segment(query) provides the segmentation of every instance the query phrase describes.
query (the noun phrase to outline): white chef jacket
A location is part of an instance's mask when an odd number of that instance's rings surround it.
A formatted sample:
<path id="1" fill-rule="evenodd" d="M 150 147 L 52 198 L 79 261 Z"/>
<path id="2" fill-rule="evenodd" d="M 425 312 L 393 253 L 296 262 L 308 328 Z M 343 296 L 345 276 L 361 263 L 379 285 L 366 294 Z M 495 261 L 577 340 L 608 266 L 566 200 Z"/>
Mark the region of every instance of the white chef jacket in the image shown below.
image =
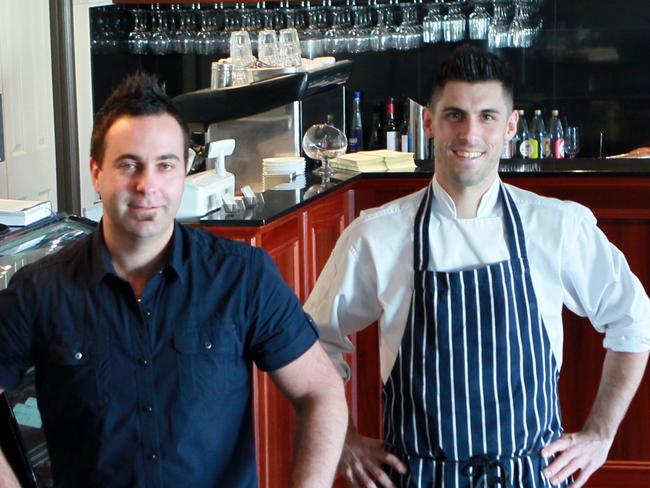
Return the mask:
<path id="1" fill-rule="evenodd" d="M 522 219 L 532 279 L 540 311 L 558 366 L 562 364 L 563 325 L 561 316 L 563 305 L 578 315 L 588 317 L 596 330 L 604 334 L 604 347 L 617 351 L 640 352 L 650 350 L 650 301 L 641 283 L 631 271 L 623 255 L 596 226 L 596 219 L 588 209 L 576 203 L 543 197 L 507 184 Z M 395 361 L 407 320 L 413 288 L 413 230 L 415 215 L 425 189 L 362 213 L 345 231 L 338 241 L 305 305 L 305 309 L 321 327 L 321 342 L 345 379 L 349 378 L 349 369 L 342 356 L 342 352 L 351 352 L 354 348 L 346 336 L 363 329 L 375 321 L 379 322 L 381 378 L 386 382 Z M 457 219 L 454 202 L 434 177 L 432 182 L 435 198 L 429 227 L 430 243 L 430 269 L 445 272 L 467 270 L 508 259 L 509 255 L 503 222 L 498 177 L 482 198 L 475 218 Z"/>

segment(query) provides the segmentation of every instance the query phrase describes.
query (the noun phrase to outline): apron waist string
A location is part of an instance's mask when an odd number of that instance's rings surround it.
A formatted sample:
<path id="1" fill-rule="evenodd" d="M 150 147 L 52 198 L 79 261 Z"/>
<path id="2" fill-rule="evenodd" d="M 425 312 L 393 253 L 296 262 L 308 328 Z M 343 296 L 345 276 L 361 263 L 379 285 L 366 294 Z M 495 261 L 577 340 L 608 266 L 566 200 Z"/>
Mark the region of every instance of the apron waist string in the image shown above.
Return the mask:
<path id="1" fill-rule="evenodd" d="M 505 488 L 511 488 L 510 484 L 508 481 L 508 475 L 504 465 L 496 458 L 483 454 L 479 454 L 471 457 L 464 465 L 460 472 L 474 481 L 480 481 L 484 476 L 488 487 L 493 488 L 502 486 Z"/>

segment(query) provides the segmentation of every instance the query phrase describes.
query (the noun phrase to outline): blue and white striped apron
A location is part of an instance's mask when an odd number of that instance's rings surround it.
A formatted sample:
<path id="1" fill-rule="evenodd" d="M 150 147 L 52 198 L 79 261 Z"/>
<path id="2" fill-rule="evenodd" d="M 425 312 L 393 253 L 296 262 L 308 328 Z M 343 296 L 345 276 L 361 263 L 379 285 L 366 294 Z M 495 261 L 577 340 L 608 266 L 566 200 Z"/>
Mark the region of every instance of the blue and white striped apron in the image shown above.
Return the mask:
<path id="1" fill-rule="evenodd" d="M 387 448 L 409 464 L 408 475 L 390 472 L 391 479 L 400 487 L 530 487 L 551 486 L 540 471 L 549 464 L 539 456 L 542 448 L 562 433 L 557 383 L 559 372 L 538 308 L 530 274 L 522 225 L 518 211 L 506 188 L 502 183 L 500 193 L 510 259 L 468 271 L 452 272 L 429 271 L 430 242 L 428 233 L 433 197 L 432 186 L 428 187 L 416 214 L 414 232 L 414 290 L 408 320 L 395 364 L 383 390 L 384 416 L 384 436 Z"/>

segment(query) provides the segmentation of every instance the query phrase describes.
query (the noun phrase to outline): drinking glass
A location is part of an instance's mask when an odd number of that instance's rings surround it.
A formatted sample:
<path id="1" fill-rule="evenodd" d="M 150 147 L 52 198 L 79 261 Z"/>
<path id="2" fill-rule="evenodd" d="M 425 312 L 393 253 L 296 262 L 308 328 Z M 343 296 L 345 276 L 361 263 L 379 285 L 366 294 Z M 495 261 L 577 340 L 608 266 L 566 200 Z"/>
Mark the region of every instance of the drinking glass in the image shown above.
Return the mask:
<path id="1" fill-rule="evenodd" d="M 443 17 L 440 11 L 440 5 L 436 4 L 431 5 L 427 5 L 427 14 L 422 23 L 423 35 L 423 43 L 432 43 L 441 42 L 443 39 Z"/>
<path id="2" fill-rule="evenodd" d="M 133 31 L 130 32 L 128 36 L 128 47 L 130 53 L 139 55 L 146 54 L 148 50 L 149 38 L 146 28 L 146 12 L 142 10 L 131 10 L 134 17 L 134 26 Z"/>
<path id="3" fill-rule="evenodd" d="M 510 26 L 509 33 L 509 45 L 512 47 L 522 47 L 524 48 L 532 46 L 534 34 L 534 29 L 530 21 L 530 16 L 529 5 L 526 3 L 521 3 L 516 5 L 516 14 Z"/>
<path id="4" fill-rule="evenodd" d="M 488 43 L 489 47 L 509 47 L 509 25 L 507 15 L 507 10 L 508 4 L 503 1 L 495 2 L 494 7 L 494 15 L 490 24 L 488 35 Z"/>
<path id="5" fill-rule="evenodd" d="M 340 7 L 332 7 L 332 26 L 324 32 L 324 48 L 326 53 L 330 54 L 343 53 L 347 47 L 347 41 L 346 34 L 342 26 L 343 20 L 343 13 Z"/>
<path id="6" fill-rule="evenodd" d="M 258 57 L 259 61 L 269 66 L 279 66 L 279 54 L 277 38 L 275 30 L 267 29 L 259 30 L 258 39 Z"/>
<path id="7" fill-rule="evenodd" d="M 311 158 L 322 162 L 322 166 L 314 172 L 329 176 L 335 174 L 330 165 L 330 159 L 343 155 L 346 151 L 348 142 L 344 133 L 337 128 L 333 126 L 325 124 L 314 124 L 306 132 L 302 140 L 302 147 L 305 154 Z"/>
<path id="8" fill-rule="evenodd" d="M 477 0 L 474 11 L 469 16 L 468 20 L 469 30 L 469 38 L 475 40 L 483 40 L 488 38 L 488 32 L 490 23 L 492 19 L 487 11 L 484 3 Z"/>
<path id="9" fill-rule="evenodd" d="M 152 31 L 150 35 L 150 53 L 157 55 L 162 55 L 166 54 L 170 51 L 171 41 L 167 31 L 168 25 L 166 12 L 161 10 L 158 4 L 152 6 Z"/>
<path id="10" fill-rule="evenodd" d="M 370 49 L 374 51 L 384 51 L 391 48 L 391 39 L 390 32 L 384 24 L 384 16 L 383 11 L 377 10 L 377 25 L 371 30 L 370 41 Z"/>
<path id="11" fill-rule="evenodd" d="M 297 66 L 301 66 L 301 49 L 298 34 L 296 28 L 288 28 L 280 30 L 278 44 L 279 42 L 279 58 L 281 65 L 286 67 Z"/>
<path id="12" fill-rule="evenodd" d="M 230 54 L 231 62 L 234 67 L 247 67 L 251 65 L 253 61 L 252 50 L 249 34 L 247 31 L 239 30 L 231 33 L 230 42 Z"/>
<path id="13" fill-rule="evenodd" d="M 466 23 L 466 19 L 462 12 L 461 4 L 451 4 L 448 13 L 444 16 L 443 27 L 444 40 L 447 42 L 454 42 L 463 40 L 465 36 Z"/>
<path id="14" fill-rule="evenodd" d="M 568 126 L 565 131 L 565 151 L 569 156 L 569 158 L 574 158 L 579 153 L 580 149 L 580 132 L 579 127 L 575 126 Z"/>

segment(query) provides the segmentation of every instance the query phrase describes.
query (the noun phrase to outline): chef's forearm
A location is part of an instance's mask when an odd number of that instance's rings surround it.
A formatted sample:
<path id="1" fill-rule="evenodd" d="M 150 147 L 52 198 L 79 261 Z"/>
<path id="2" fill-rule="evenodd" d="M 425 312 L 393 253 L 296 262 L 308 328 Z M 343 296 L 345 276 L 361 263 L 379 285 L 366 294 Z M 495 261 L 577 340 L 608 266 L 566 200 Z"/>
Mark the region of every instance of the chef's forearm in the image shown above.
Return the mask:
<path id="1" fill-rule="evenodd" d="M 300 487 L 330 487 L 333 483 L 337 465 L 341 454 L 347 426 L 348 412 L 344 396 L 328 395 L 326 399 L 305 401 L 297 409 L 298 417 L 293 467 L 290 486 L 295 488 Z"/>
<path id="2" fill-rule="evenodd" d="M 613 439 L 616 432 L 642 379 L 648 358 L 648 352 L 642 353 L 631 353 L 608 350 L 605 359 L 599 387 L 594 404 L 583 429 L 597 433 L 601 438 Z"/>

